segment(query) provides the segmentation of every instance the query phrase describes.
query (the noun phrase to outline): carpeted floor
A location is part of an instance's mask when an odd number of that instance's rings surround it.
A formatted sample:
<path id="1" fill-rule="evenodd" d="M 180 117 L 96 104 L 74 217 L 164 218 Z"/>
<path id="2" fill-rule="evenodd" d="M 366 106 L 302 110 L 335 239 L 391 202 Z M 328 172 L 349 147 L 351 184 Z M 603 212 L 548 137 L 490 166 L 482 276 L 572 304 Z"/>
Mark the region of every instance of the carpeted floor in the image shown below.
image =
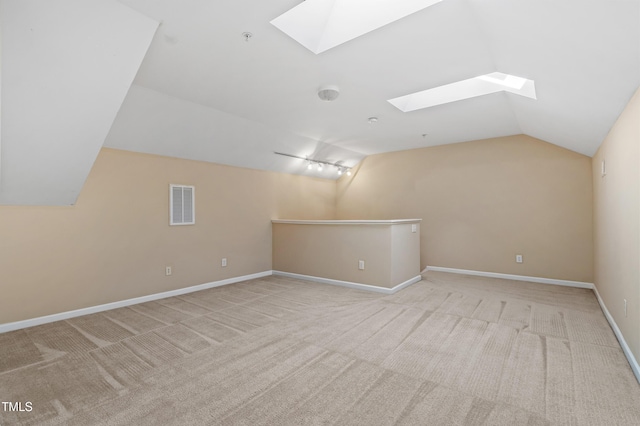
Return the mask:
<path id="1" fill-rule="evenodd" d="M 5 412 L 0 406 L 0 424 L 139 425 L 303 425 L 307 424 L 366 425 L 523 425 L 527 424 L 640 425 L 640 388 L 591 290 L 428 272 L 422 281 L 390 296 L 273 276 L 21 330 L 0 335 L 0 401 L 32 402 L 32 412 Z"/>

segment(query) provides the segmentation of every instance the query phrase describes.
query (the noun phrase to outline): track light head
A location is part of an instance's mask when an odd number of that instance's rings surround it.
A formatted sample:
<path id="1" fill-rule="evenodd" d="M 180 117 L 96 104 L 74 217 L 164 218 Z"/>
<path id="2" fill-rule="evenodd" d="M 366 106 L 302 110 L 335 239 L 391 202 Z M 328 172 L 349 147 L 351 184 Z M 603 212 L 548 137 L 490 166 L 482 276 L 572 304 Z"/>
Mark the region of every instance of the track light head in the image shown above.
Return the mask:
<path id="1" fill-rule="evenodd" d="M 351 176 L 351 169 L 347 166 L 344 165 L 342 161 L 334 162 L 319 160 L 312 159 L 307 156 L 304 157 L 291 154 L 284 153 L 278 152 L 274 152 L 274 154 L 299 159 L 305 161 L 307 170 L 311 171 L 316 167 L 318 172 L 322 172 L 325 165 L 335 167 L 339 176 L 340 176 L 346 173 L 348 177 Z"/>

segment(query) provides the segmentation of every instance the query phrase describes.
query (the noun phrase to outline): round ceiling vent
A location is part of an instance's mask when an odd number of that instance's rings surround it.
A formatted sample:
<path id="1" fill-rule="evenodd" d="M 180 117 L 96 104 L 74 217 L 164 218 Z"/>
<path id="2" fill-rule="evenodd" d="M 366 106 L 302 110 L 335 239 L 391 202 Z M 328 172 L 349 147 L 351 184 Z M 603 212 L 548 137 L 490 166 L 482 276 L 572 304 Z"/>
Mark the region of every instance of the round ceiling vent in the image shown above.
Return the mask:
<path id="1" fill-rule="evenodd" d="M 339 93 L 340 93 L 338 88 L 334 86 L 327 86 L 320 88 L 318 92 L 318 96 L 321 100 L 329 102 L 330 101 L 334 101 L 337 97 L 338 99 Z"/>

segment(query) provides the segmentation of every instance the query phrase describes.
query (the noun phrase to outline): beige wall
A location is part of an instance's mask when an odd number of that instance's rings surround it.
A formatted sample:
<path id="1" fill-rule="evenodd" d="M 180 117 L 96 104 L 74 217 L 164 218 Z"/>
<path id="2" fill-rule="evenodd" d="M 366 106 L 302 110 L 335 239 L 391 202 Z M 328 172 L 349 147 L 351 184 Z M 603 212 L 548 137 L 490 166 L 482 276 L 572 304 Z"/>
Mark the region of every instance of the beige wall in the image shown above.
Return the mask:
<path id="1" fill-rule="evenodd" d="M 273 223 L 273 270 L 387 288 L 391 288 L 419 275 L 419 232 L 411 233 L 411 224 L 375 225 L 329 224 L 301 224 Z M 365 270 L 359 270 L 358 264 L 359 260 L 365 260 Z"/>
<path id="2" fill-rule="evenodd" d="M 0 206 L 0 274 L 2 294 L 0 298 L 0 323 L 17 321 L 264 271 L 271 270 L 271 218 L 334 219 L 335 181 L 323 180 L 108 149 L 102 149 L 75 207 L 16 207 Z M 170 183 L 196 185 L 196 226 L 168 226 L 168 196 Z M 165 276 L 166 265 L 173 266 L 173 276 Z M 228 267 L 220 268 L 221 257 L 228 258 Z"/>
<path id="3" fill-rule="evenodd" d="M 273 270 L 384 287 L 390 287 L 391 263 L 391 249 L 390 242 L 391 232 L 389 226 L 367 227 L 352 225 L 294 225 L 273 223 Z M 365 260 L 365 270 L 358 270 L 358 260 Z"/>
<path id="4" fill-rule="evenodd" d="M 606 177 L 616 199 L 610 202 L 598 177 L 595 181 L 598 196 L 593 204 L 590 158 L 523 135 L 377 155 L 366 158 L 351 177 L 330 181 L 108 149 L 102 149 L 75 207 L 0 207 L 0 266 L 3 296 L 0 300 L 0 323 L 32 318 L 272 269 L 271 218 L 318 219 L 380 219 L 421 218 L 421 268 L 427 265 L 593 282 L 593 205 L 596 209 L 596 283 L 621 328 L 638 321 L 640 297 L 634 265 L 624 273 L 611 266 L 623 259 L 633 259 L 633 251 L 622 250 L 623 257 L 611 255 L 610 246 L 618 244 L 609 228 L 617 226 L 619 215 L 635 215 L 626 204 L 614 210 L 615 203 L 634 203 L 626 194 L 635 192 L 635 209 L 640 190 L 628 176 L 638 171 L 638 157 L 626 154 L 637 147 L 637 94 L 596 157 L 607 154 L 609 170 L 626 170 L 622 185 L 615 174 Z M 168 183 L 196 185 L 196 226 L 168 227 Z M 630 292 L 628 319 L 620 317 L 619 300 Z M 638 354 L 640 335 L 637 326 L 629 338 Z M 620 281 L 613 275 L 622 273 L 628 285 L 607 284 Z M 523 265 L 513 262 L 516 253 L 525 255 Z M 220 258 L 228 257 L 229 267 L 220 268 Z M 165 277 L 164 268 L 172 265 L 174 275 Z M 633 133 L 635 113 L 635 143 L 625 135 Z M 599 173 L 599 161 L 594 160 L 595 173 Z"/>
<path id="5" fill-rule="evenodd" d="M 595 245 L 595 284 L 606 306 L 620 329 L 637 360 L 640 360 L 640 154 L 640 89 L 635 94 L 619 118 L 593 159 L 594 211 Z M 604 159 L 606 166 L 606 175 L 601 177 L 601 163 Z M 624 299 L 627 299 L 627 316 L 624 315 Z"/>
<path id="6" fill-rule="evenodd" d="M 590 158 L 524 135 L 520 135 L 369 156 L 360 165 L 352 177 L 342 177 L 337 184 L 336 219 L 386 219 L 421 218 L 421 267 L 435 266 L 589 282 L 593 281 L 592 187 Z M 524 256 L 524 264 L 515 263 L 516 253 Z"/>
<path id="7" fill-rule="evenodd" d="M 392 286 L 398 285 L 411 279 L 419 275 L 422 269 L 420 267 L 420 222 L 413 224 L 400 224 L 393 226 L 391 230 L 392 252 L 391 265 L 392 263 L 391 278 L 391 282 Z M 412 226 L 415 226 L 416 232 L 412 232 Z"/>

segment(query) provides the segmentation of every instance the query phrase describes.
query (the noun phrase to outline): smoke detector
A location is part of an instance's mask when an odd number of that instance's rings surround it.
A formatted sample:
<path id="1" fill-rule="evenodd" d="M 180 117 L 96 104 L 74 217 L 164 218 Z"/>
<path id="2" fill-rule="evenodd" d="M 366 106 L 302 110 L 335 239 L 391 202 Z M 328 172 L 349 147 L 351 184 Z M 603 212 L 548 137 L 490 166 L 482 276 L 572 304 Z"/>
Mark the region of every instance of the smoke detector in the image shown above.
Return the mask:
<path id="1" fill-rule="evenodd" d="M 335 86 L 326 86 L 321 88 L 320 88 L 318 92 L 318 96 L 321 100 L 326 101 L 328 102 L 333 101 L 339 96 L 339 89 Z"/>

